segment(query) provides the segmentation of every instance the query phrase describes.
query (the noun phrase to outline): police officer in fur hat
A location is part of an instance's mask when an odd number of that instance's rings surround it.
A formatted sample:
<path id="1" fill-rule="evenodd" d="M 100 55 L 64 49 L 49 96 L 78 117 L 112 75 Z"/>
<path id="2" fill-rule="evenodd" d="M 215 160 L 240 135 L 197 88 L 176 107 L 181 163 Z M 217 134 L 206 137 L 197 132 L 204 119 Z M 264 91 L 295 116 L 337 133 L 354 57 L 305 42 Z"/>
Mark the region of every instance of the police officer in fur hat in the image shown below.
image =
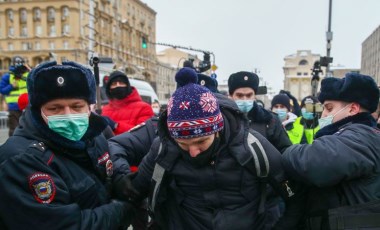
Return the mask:
<path id="1" fill-rule="evenodd" d="M 276 114 L 268 111 L 262 107 L 257 105 L 256 101 L 256 93 L 258 89 L 259 83 L 259 78 L 255 73 L 243 71 L 241 71 L 230 75 L 229 80 L 228 78 L 229 95 L 236 103 L 241 111 L 246 114 L 250 122 L 250 127 L 258 132 L 265 137 L 281 152 L 282 152 L 288 147 L 292 144 L 288 137 L 286 132 L 283 127 L 279 119 Z"/>
<path id="2" fill-rule="evenodd" d="M 54 62 L 48 62 L 40 65 L 31 72 L 28 81 L 29 105 L 20 119 L 20 125 L 12 136 L 0 148 L 0 229 L 117 229 L 121 226 L 129 224 L 129 218 L 133 213 L 133 206 L 125 202 L 110 199 L 111 178 L 113 174 L 113 164 L 109 155 L 108 145 L 102 133 L 107 124 L 103 118 L 90 112 L 90 105 L 95 103 L 95 84 L 94 77 L 90 70 L 74 62 L 63 62 L 61 66 Z"/>
<path id="3" fill-rule="evenodd" d="M 305 210 L 307 229 L 354 229 L 359 228 L 380 229 L 379 218 L 373 215 L 374 212 L 378 214 L 380 210 L 380 203 L 367 203 L 380 200 L 380 144 L 380 132 L 376 127 L 376 122 L 370 114 L 376 110 L 379 99 L 379 90 L 372 77 L 355 73 L 348 73 L 343 79 L 335 78 L 327 78 L 322 80 L 320 94 L 318 98 L 324 108 L 319 123 L 321 129 L 316 133 L 316 138 L 312 144 L 296 145 L 289 147 L 283 154 L 283 162 L 287 171 L 292 178 L 305 183 L 310 186 L 307 206 Z"/>

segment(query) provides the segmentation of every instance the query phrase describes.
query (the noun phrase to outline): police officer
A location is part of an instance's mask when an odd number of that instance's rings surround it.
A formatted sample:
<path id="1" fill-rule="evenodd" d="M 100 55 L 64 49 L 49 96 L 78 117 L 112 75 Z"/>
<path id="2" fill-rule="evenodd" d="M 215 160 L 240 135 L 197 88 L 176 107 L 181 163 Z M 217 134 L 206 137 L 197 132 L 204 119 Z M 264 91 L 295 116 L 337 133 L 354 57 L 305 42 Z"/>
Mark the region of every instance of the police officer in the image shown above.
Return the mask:
<path id="1" fill-rule="evenodd" d="M 363 217 L 360 211 L 368 201 L 380 200 L 380 144 L 380 133 L 376 126 L 376 122 L 370 114 L 376 110 L 379 99 L 379 91 L 372 77 L 355 73 L 347 73 L 344 79 L 334 78 L 327 78 L 322 80 L 320 94 L 318 98 L 323 105 L 323 111 L 319 123 L 321 129 L 316 133 L 316 138 L 312 144 L 294 145 L 288 148 L 283 154 L 283 162 L 286 170 L 292 178 L 303 182 L 310 186 L 309 197 L 307 201 L 306 216 L 307 229 L 339 229 L 355 229 L 365 227 L 372 229 L 380 229 L 379 218 L 371 218 L 371 213 L 377 207 L 372 205 L 372 211 L 367 210 Z M 357 211 L 347 214 L 351 208 Z M 377 213 L 379 208 L 378 204 Z"/>
<path id="2" fill-rule="evenodd" d="M 40 65 L 32 71 L 28 79 L 29 105 L 20 120 L 20 125 L 15 132 L 0 148 L 0 220 L 7 229 L 116 229 L 125 224 L 129 225 L 129 218 L 133 213 L 133 206 L 125 202 L 110 200 L 111 178 L 114 170 L 110 159 L 107 142 L 101 133 L 107 124 L 103 118 L 90 112 L 90 104 L 95 104 L 95 84 L 94 77 L 90 70 L 73 62 L 63 62 L 62 66 L 54 62 L 48 62 Z"/>
<path id="3" fill-rule="evenodd" d="M 249 130 L 248 121 L 238 109 L 233 101 L 222 97 L 218 100 L 207 88 L 197 85 L 197 77 L 194 70 L 185 67 L 175 74 L 179 87 L 169 100 L 167 111 L 161 115 L 158 126 L 159 137 L 154 140 L 152 147 L 139 166 L 139 173 L 132 182 L 134 186 L 144 198 L 150 193 L 150 209 L 154 215 L 155 220 L 160 229 L 267 229 L 272 227 L 273 223 L 267 223 L 265 212 L 260 212 L 262 189 L 266 186 L 261 186 L 259 177 L 255 168 L 253 153 L 266 153 L 272 173 L 282 170 L 278 161 L 280 154 L 266 139 L 256 132 L 252 135 Z M 249 146 L 255 146 L 257 151 L 251 152 Z M 252 138 L 253 142 L 248 141 L 248 137 Z M 266 171 L 263 165 L 262 171 Z"/>
<path id="4" fill-rule="evenodd" d="M 229 80 L 228 78 L 229 95 L 236 103 L 241 111 L 245 113 L 250 121 L 250 127 L 255 130 L 268 139 L 270 143 L 274 145 L 281 153 L 288 147 L 292 144 L 290 140 L 279 119 L 276 114 L 268 111 L 262 107 L 257 105 L 256 101 L 255 103 L 256 94 L 259 84 L 259 78 L 255 73 L 242 71 L 230 75 Z"/>
<path id="5" fill-rule="evenodd" d="M 7 104 L 8 108 L 8 126 L 9 130 L 8 135 L 10 136 L 13 134 L 14 130 L 18 125 L 19 119 L 22 113 L 18 106 L 18 99 L 21 94 L 27 93 L 27 78 L 30 69 L 26 65 L 24 59 L 16 55 L 12 60 L 12 64 L 9 69 L 9 73 L 2 76 L 0 83 L 0 93 L 5 95 L 5 100 Z"/>

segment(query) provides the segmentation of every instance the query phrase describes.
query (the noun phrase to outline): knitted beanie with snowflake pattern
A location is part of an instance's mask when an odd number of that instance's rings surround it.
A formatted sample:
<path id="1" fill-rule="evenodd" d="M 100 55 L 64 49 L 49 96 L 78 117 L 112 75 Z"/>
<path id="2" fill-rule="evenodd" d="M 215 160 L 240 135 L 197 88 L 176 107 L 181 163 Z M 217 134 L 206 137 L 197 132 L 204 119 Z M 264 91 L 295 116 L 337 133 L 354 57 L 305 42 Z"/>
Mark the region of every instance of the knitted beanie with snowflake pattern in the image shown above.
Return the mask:
<path id="1" fill-rule="evenodd" d="M 178 139 L 187 139 L 210 135 L 223 129 L 224 125 L 223 117 L 220 111 L 218 101 L 212 92 L 205 87 L 197 84 L 197 73 L 192 69 L 188 67 L 184 67 L 178 71 L 175 77 L 177 83 L 179 87 L 177 89 L 173 94 L 168 103 L 168 112 L 167 125 L 171 137 Z"/>

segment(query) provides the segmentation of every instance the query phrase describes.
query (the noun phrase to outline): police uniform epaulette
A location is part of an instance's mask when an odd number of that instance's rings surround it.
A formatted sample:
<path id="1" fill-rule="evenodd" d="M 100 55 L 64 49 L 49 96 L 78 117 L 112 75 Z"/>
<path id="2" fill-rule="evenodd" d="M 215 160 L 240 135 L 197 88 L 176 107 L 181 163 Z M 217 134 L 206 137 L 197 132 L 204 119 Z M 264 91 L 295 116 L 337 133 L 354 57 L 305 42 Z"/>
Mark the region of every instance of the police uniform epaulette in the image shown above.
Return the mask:
<path id="1" fill-rule="evenodd" d="M 140 129 L 140 128 L 145 126 L 146 124 L 147 123 L 143 122 L 139 124 L 130 129 L 129 132 L 132 132 L 137 130 Z"/>

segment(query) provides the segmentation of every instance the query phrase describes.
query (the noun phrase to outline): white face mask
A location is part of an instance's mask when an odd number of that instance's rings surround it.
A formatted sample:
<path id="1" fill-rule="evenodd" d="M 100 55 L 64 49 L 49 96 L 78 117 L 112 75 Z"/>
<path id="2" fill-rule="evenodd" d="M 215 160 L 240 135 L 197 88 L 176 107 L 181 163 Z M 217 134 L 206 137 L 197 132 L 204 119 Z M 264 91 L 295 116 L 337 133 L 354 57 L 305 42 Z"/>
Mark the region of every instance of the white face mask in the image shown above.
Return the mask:
<path id="1" fill-rule="evenodd" d="M 334 117 L 350 105 L 347 105 L 341 109 L 333 115 L 329 115 L 325 117 L 319 119 L 318 122 L 321 129 L 333 123 L 333 121 Z"/>
<path id="2" fill-rule="evenodd" d="M 152 108 L 152 109 L 154 113 L 154 114 L 158 115 L 160 110 L 159 108 Z"/>

